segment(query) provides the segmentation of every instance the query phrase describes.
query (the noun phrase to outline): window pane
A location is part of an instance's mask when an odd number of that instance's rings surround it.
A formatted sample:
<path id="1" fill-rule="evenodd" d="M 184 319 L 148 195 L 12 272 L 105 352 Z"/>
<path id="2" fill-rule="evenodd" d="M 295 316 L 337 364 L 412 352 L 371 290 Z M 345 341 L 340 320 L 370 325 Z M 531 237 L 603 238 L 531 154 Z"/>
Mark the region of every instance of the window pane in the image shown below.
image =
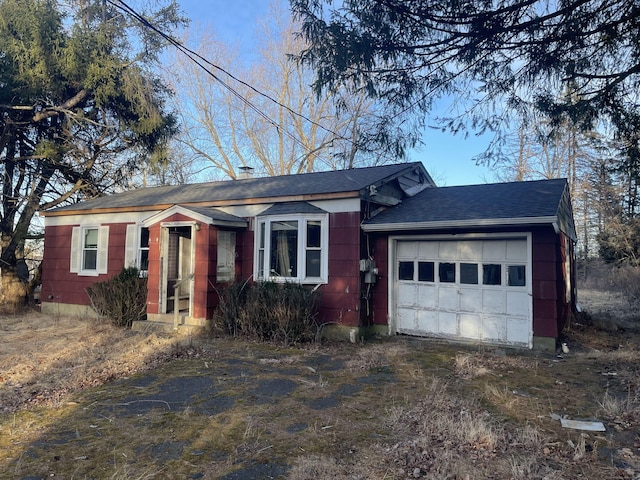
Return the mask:
<path id="1" fill-rule="evenodd" d="M 85 250 L 83 253 L 83 270 L 96 270 L 97 266 L 97 250 Z"/>
<path id="2" fill-rule="evenodd" d="M 284 221 L 280 222 L 271 222 L 270 275 L 286 277 L 297 277 L 297 259 L 298 221 Z"/>
<path id="3" fill-rule="evenodd" d="M 264 249 L 260 249 L 258 253 L 258 278 L 260 279 L 264 279 Z"/>
<path id="4" fill-rule="evenodd" d="M 307 247 L 316 248 L 321 248 L 321 221 L 307 221 Z"/>
<path id="5" fill-rule="evenodd" d="M 321 271 L 321 250 L 308 250 L 306 256 L 306 277 L 320 277 Z"/>
<path id="6" fill-rule="evenodd" d="M 418 280 L 425 282 L 434 282 L 434 262 L 418 262 Z"/>
<path id="7" fill-rule="evenodd" d="M 455 283 L 455 263 L 439 263 L 439 278 L 440 282 L 445 283 Z"/>
<path id="8" fill-rule="evenodd" d="M 140 247 L 143 248 L 148 248 L 149 246 L 149 228 L 143 226 L 140 230 Z"/>
<path id="9" fill-rule="evenodd" d="M 501 285 L 501 265 L 497 264 L 483 264 L 483 285 Z"/>
<path id="10" fill-rule="evenodd" d="M 472 263 L 460 263 L 460 284 L 478 284 L 478 264 Z"/>
<path id="11" fill-rule="evenodd" d="M 259 224 L 259 248 L 264 248 L 265 246 L 265 223 L 263 222 Z"/>
<path id="12" fill-rule="evenodd" d="M 519 265 L 517 266 L 508 266 L 508 286 L 526 286 L 525 271 L 525 265 Z"/>
<path id="13" fill-rule="evenodd" d="M 414 262 L 400 261 L 398 268 L 398 272 L 399 280 L 407 280 L 412 281 L 414 278 Z"/>
<path id="14" fill-rule="evenodd" d="M 98 244 L 98 229 L 87 229 L 84 233 L 85 237 L 84 242 L 84 248 L 97 248 Z"/>
<path id="15" fill-rule="evenodd" d="M 139 269 L 142 270 L 148 270 L 148 263 L 149 251 L 147 250 L 141 250 L 140 255 L 140 264 Z"/>

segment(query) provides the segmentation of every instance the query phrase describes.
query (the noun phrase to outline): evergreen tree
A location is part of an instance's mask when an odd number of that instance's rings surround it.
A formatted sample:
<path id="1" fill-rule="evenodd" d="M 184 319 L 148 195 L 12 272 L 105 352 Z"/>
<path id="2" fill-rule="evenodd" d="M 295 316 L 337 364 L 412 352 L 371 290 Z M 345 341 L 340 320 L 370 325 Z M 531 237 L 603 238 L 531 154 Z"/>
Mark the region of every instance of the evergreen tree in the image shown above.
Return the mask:
<path id="1" fill-rule="evenodd" d="M 26 241 L 43 233 L 34 230 L 33 223 L 36 212 L 101 194 L 115 188 L 123 188 L 131 174 L 145 162 L 163 162 L 166 142 L 176 131 L 176 118 L 163 106 L 168 92 L 152 69 L 164 45 L 158 36 L 114 6 L 117 2 L 86 0 L 63 2 L 52 0 L 0 0 L 0 173 L 2 180 L 0 199 L 0 266 L 2 273 L 2 291 L 6 302 L 16 303 L 29 292 L 24 254 Z M 145 16 L 166 33 L 182 22 L 175 1 Z"/>

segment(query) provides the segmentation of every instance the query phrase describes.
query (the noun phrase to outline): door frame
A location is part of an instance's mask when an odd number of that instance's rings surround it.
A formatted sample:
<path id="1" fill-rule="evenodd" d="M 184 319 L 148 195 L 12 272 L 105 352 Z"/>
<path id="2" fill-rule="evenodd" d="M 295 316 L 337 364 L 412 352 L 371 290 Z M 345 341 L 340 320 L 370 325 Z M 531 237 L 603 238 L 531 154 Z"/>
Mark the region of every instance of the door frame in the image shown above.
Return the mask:
<path id="1" fill-rule="evenodd" d="M 159 287 L 160 296 L 159 305 L 160 314 L 167 314 L 167 308 L 168 296 L 167 292 L 168 272 L 167 266 L 169 229 L 173 227 L 188 227 L 191 229 L 190 234 L 190 257 L 188 260 L 191 266 L 190 271 L 192 277 L 189 281 L 189 301 L 188 314 L 191 318 L 193 314 L 194 288 L 194 277 L 196 264 L 195 259 L 196 246 L 195 239 L 199 224 L 195 221 L 176 221 L 172 222 L 160 222 L 160 264 Z M 174 308 L 179 308 L 179 301 L 174 301 Z M 180 247 L 177 254 L 181 257 L 182 253 Z"/>

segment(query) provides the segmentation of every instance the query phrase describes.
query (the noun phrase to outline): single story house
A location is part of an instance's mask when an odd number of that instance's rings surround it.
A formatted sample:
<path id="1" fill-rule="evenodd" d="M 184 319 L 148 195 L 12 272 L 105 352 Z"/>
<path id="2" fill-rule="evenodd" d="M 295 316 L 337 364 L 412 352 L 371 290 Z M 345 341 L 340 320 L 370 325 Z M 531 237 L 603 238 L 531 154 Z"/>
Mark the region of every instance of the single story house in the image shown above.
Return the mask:
<path id="1" fill-rule="evenodd" d="M 557 339 L 575 307 L 574 258 L 575 231 L 567 181 L 562 179 L 438 188 L 420 162 L 262 178 L 249 178 L 209 183 L 137 189 L 43 212 L 46 221 L 41 300 L 43 312 L 87 315 L 91 312 L 85 287 L 119 273 L 124 266 L 136 265 L 148 278 L 148 321 L 159 320 L 178 311 L 184 321 L 210 319 L 215 311 L 219 289 L 232 280 L 298 282 L 321 291 L 319 315 L 327 334 L 349 336 L 373 333 L 430 336 L 500 345 L 555 349 Z"/>

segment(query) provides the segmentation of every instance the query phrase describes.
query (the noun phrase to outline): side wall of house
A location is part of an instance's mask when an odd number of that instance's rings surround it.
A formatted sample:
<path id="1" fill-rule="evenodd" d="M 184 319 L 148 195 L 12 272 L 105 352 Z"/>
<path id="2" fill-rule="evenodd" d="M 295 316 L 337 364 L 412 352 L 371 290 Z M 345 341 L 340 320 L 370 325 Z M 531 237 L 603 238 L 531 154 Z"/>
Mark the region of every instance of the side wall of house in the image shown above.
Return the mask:
<path id="1" fill-rule="evenodd" d="M 80 275 L 70 272 L 71 238 L 74 225 L 45 226 L 45 253 L 42 265 L 42 289 L 41 298 L 43 303 L 55 305 L 66 304 L 89 306 L 90 302 L 85 289 L 99 281 L 103 281 L 119 273 L 124 265 L 125 252 L 126 224 L 116 223 L 103 223 L 102 226 L 109 226 L 108 255 L 108 265 L 106 274 L 91 276 Z"/>
<path id="2" fill-rule="evenodd" d="M 329 244 L 328 259 L 329 282 L 319 288 L 321 295 L 319 307 L 319 318 L 322 323 L 353 327 L 360 325 L 360 273 L 359 269 L 360 251 L 360 212 L 346 212 L 344 213 L 331 213 L 329 217 Z"/>

